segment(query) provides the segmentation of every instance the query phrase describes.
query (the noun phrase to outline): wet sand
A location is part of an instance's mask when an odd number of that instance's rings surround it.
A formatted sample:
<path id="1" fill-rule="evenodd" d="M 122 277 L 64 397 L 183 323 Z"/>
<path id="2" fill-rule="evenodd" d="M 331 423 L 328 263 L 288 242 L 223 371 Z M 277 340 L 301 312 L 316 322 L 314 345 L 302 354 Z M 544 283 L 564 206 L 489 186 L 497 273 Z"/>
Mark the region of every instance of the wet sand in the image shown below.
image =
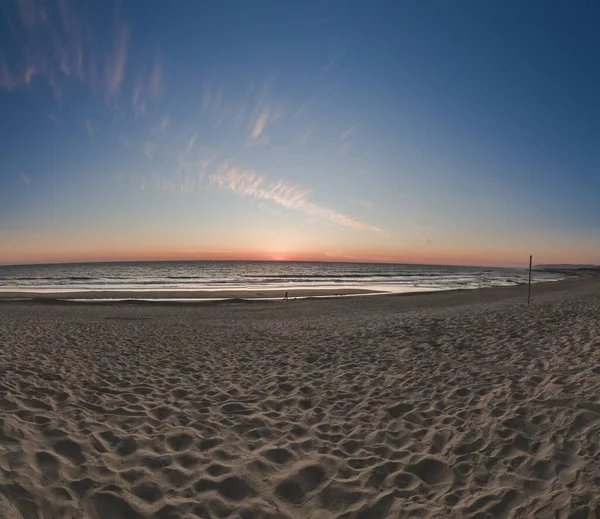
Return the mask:
<path id="1" fill-rule="evenodd" d="M 39 300 L 43 299 L 60 300 L 103 300 L 112 299 L 183 300 L 246 299 L 282 299 L 287 292 L 289 298 L 321 297 L 369 294 L 380 293 L 376 290 L 353 288 L 327 289 L 296 288 L 287 290 L 283 289 L 273 289 L 256 291 L 252 290 L 149 290 L 145 291 L 139 290 L 133 291 L 129 290 L 81 291 L 46 291 L 42 292 L 28 291 L 0 291 L 0 300 L 29 299 Z"/>

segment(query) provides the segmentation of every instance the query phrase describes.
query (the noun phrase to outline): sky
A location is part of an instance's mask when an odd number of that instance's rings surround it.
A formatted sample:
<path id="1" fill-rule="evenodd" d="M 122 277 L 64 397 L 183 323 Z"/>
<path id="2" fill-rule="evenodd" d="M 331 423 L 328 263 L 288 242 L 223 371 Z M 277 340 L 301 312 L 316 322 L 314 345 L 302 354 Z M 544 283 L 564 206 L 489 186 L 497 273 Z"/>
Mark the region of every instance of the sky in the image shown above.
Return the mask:
<path id="1" fill-rule="evenodd" d="M 1 0 L 0 13 L 0 264 L 120 260 L 231 259 L 361 261 L 483 265 L 525 265 L 533 253 L 535 263 L 600 263 L 600 60 L 600 3 L 591 1 L 352 1 L 157 1 Z"/>

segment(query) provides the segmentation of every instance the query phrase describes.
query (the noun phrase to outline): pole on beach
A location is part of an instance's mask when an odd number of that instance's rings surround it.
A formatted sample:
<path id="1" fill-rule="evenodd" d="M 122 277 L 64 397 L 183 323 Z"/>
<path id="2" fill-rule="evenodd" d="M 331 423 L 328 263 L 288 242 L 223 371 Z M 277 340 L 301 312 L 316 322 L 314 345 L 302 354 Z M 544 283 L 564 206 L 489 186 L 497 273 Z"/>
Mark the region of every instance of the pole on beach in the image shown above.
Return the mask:
<path id="1" fill-rule="evenodd" d="M 530 304 L 531 288 L 531 283 L 532 263 L 532 255 L 530 255 L 529 270 L 528 292 L 528 305 Z"/>

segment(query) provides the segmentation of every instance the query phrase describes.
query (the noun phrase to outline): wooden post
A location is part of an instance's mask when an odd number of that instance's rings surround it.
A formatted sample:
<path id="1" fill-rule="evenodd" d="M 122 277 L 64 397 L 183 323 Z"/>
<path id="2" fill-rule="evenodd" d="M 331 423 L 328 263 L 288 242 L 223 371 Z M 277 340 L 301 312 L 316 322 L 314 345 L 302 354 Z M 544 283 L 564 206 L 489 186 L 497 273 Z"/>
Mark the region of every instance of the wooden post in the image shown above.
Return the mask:
<path id="1" fill-rule="evenodd" d="M 532 255 L 530 255 L 529 272 L 528 291 L 528 305 L 530 304 L 531 288 L 531 284 L 532 264 Z"/>

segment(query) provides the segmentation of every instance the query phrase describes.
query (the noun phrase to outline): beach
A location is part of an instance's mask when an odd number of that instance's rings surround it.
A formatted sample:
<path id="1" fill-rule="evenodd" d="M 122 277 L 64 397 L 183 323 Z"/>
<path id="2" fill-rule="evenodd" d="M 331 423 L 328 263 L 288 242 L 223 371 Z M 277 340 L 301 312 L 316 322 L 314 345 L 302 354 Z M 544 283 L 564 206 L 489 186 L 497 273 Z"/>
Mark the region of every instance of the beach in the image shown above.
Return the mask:
<path id="1" fill-rule="evenodd" d="M 529 306 L 526 286 L 401 295 L 385 295 L 277 301 L 228 301 L 197 303 L 78 303 L 50 299 L 0 301 L 0 518 L 136 519 L 141 518 L 384 518 L 389 517 L 460 518 L 584 518 L 600 516 L 600 276 L 534 285 Z"/>

